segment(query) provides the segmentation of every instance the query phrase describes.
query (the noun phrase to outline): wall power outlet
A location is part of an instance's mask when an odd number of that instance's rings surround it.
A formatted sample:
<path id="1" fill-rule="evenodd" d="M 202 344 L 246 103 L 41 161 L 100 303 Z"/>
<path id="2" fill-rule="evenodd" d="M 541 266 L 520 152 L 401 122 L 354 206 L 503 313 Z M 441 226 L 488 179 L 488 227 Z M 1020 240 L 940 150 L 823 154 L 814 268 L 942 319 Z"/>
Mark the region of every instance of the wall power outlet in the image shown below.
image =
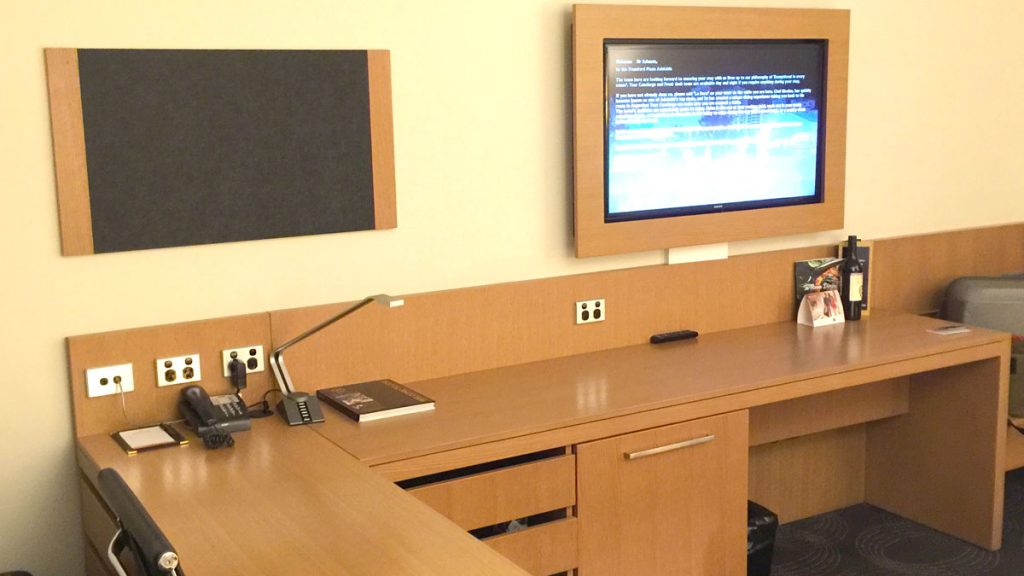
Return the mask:
<path id="1" fill-rule="evenodd" d="M 224 377 L 229 378 L 231 374 L 229 367 L 232 360 L 236 359 L 245 364 L 246 368 L 246 373 L 260 372 L 265 369 L 264 354 L 264 350 L 262 345 L 254 345 L 231 349 L 226 349 L 222 351 L 222 368 Z"/>
<path id="2" fill-rule="evenodd" d="M 595 299 L 591 300 L 577 301 L 575 309 L 576 311 L 576 324 L 583 324 L 587 323 L 600 322 L 606 319 L 605 299 Z"/>
<path id="3" fill-rule="evenodd" d="M 157 385 L 160 387 L 197 382 L 202 379 L 199 353 L 183 356 L 159 359 L 155 361 Z"/>
<path id="4" fill-rule="evenodd" d="M 134 390 L 133 369 L 132 363 L 86 369 L 87 397 L 91 398 L 116 394 L 120 392 L 130 392 Z"/>

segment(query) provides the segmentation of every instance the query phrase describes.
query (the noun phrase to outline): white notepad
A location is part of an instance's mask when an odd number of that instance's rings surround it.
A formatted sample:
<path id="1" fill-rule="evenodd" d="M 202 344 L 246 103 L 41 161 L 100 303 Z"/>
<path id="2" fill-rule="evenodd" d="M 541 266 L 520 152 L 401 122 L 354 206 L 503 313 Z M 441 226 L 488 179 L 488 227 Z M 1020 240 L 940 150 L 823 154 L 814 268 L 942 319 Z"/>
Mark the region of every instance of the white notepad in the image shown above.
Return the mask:
<path id="1" fill-rule="evenodd" d="M 166 446 L 174 446 L 188 443 L 173 429 L 166 425 L 156 425 L 135 429 L 119 431 L 112 434 L 115 440 L 130 454 L 144 450 Z"/>

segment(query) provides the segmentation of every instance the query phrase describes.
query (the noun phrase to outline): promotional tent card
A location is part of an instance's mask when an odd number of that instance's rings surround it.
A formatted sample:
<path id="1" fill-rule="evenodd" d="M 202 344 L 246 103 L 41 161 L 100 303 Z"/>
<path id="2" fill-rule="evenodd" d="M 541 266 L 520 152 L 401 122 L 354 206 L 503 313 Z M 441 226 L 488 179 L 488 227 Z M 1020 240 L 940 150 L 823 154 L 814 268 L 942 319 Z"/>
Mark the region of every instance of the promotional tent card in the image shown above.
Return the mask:
<path id="1" fill-rule="evenodd" d="M 839 294 L 836 290 L 823 291 L 807 293 L 803 298 L 799 307 L 797 320 L 799 324 L 809 325 L 815 327 L 846 322 Z"/>

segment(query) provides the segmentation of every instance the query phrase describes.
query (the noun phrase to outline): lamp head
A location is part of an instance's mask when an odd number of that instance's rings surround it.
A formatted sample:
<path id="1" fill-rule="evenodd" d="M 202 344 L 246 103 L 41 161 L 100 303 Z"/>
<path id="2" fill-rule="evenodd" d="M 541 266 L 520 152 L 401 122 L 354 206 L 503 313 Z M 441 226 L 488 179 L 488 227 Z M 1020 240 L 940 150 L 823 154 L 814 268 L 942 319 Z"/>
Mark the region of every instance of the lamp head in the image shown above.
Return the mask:
<path id="1" fill-rule="evenodd" d="M 392 308 L 399 307 L 404 305 L 404 299 L 402 298 L 395 297 L 385 294 L 377 294 L 368 298 L 379 304 Z"/>

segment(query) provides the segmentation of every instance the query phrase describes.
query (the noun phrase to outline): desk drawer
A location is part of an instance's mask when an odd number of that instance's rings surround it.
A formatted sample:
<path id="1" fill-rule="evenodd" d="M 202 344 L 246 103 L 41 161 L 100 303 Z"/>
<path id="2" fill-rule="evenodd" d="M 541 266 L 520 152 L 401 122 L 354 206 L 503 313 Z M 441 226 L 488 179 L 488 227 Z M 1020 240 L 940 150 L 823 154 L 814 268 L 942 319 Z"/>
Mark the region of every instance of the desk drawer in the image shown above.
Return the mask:
<path id="1" fill-rule="evenodd" d="M 741 411 L 606 438 L 577 445 L 578 470 L 579 572 L 585 576 L 647 576 L 655 574 L 745 576 L 745 550 L 747 531 L 748 413 Z"/>
<path id="2" fill-rule="evenodd" d="M 85 572 L 86 576 L 117 576 L 117 574 L 108 567 L 108 562 L 95 550 L 91 544 L 87 543 L 85 547 Z"/>
<path id="3" fill-rule="evenodd" d="M 575 505 L 575 455 L 562 455 L 532 462 L 439 482 L 410 489 L 410 493 L 466 530 L 470 530 Z"/>
<path id="4" fill-rule="evenodd" d="M 546 576 L 571 570 L 577 566 L 577 518 L 566 518 L 561 520 L 539 525 L 525 530 L 485 539 L 484 542 L 534 576 Z"/>
<path id="5" fill-rule="evenodd" d="M 85 535 L 97 551 L 101 551 L 105 554 L 109 543 L 117 530 L 115 521 L 98 494 L 85 479 L 80 478 L 80 488 L 82 507 L 81 513 Z"/>

